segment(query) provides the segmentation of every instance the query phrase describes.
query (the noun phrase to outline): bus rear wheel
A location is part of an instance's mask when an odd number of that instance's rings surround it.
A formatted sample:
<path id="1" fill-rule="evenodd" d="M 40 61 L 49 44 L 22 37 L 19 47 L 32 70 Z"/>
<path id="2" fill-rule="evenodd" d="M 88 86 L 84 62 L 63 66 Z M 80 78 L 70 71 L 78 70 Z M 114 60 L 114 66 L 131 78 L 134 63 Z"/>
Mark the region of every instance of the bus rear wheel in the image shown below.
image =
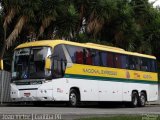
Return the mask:
<path id="1" fill-rule="evenodd" d="M 78 106 L 79 98 L 80 98 L 79 95 L 75 89 L 71 89 L 70 91 L 69 98 L 69 106 L 73 107 L 77 107 Z"/>
<path id="2" fill-rule="evenodd" d="M 146 94 L 143 92 L 142 92 L 139 98 L 139 106 L 141 107 L 145 107 L 146 101 Z"/>
<path id="3" fill-rule="evenodd" d="M 130 104 L 130 107 L 134 108 L 138 106 L 139 98 L 138 93 L 134 91 L 133 93 L 132 91 L 132 96 Z"/>

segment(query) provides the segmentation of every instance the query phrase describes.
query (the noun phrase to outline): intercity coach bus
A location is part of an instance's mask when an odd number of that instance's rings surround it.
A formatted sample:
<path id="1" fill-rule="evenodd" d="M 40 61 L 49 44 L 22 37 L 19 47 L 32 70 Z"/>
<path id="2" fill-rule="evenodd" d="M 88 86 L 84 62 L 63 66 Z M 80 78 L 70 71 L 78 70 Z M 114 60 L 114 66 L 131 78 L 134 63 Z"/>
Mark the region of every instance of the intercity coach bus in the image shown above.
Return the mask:
<path id="1" fill-rule="evenodd" d="M 153 56 L 132 52 L 125 51 L 124 49 L 91 43 L 79 43 L 61 40 L 45 40 L 41 41 L 37 41 L 25 43 L 20 45 L 15 49 L 13 58 L 12 67 L 11 94 L 11 99 L 16 102 L 22 102 L 26 101 L 36 103 L 40 102 L 44 102 L 59 101 L 68 102 L 70 106 L 76 106 L 83 102 L 89 102 L 93 101 L 98 102 L 124 102 L 128 104 L 132 107 L 145 106 L 147 101 L 154 101 L 158 100 L 158 80 L 157 73 L 156 58 Z"/>

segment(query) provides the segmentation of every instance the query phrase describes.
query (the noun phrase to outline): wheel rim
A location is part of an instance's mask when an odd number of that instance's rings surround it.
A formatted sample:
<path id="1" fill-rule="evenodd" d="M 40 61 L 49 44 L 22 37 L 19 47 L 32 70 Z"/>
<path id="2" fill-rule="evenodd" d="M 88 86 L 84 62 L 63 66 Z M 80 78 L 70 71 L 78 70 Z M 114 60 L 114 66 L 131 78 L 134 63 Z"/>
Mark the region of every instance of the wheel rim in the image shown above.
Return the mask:
<path id="1" fill-rule="evenodd" d="M 70 101 L 71 105 L 74 105 L 72 106 L 76 105 L 77 99 L 76 95 L 73 93 L 71 93 L 70 96 Z"/>
<path id="2" fill-rule="evenodd" d="M 142 106 L 145 105 L 146 99 L 145 101 L 145 96 L 143 94 L 140 98 L 141 104 Z"/>
<path id="3" fill-rule="evenodd" d="M 138 99 L 135 95 L 133 98 L 133 102 L 134 106 L 137 106 L 138 102 Z"/>

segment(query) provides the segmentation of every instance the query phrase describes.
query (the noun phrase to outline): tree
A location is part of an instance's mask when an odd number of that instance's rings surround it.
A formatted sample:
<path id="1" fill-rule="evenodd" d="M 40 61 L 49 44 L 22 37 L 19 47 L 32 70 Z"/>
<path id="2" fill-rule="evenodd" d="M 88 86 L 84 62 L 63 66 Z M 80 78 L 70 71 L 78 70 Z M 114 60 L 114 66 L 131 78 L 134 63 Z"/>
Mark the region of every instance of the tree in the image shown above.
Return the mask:
<path id="1" fill-rule="evenodd" d="M 90 8 L 89 12 L 90 10 L 89 14 L 90 13 L 88 18 L 87 21 L 87 31 L 95 40 L 98 34 L 102 29 L 104 25 L 107 21 L 108 24 L 111 20 L 113 16 L 116 9 L 116 2 L 112 0 L 93 0 L 91 1 L 90 2 Z"/>
<path id="2" fill-rule="evenodd" d="M 158 9 L 153 8 L 153 3 L 148 3 L 148 0 L 132 0 L 131 2 L 131 6 L 132 6 L 134 10 L 134 14 L 136 23 L 139 27 L 139 28 L 142 33 L 143 37 L 142 36 L 136 44 L 137 46 L 137 51 L 143 53 L 149 54 L 153 54 L 154 53 L 153 49 L 155 48 L 155 43 L 158 44 L 158 40 L 160 36 L 157 34 L 159 34 L 160 24 L 159 19 L 160 21 L 160 14 Z M 154 46 L 153 44 L 154 42 Z"/>
<path id="3" fill-rule="evenodd" d="M 11 46 L 17 45 L 26 41 L 29 39 L 27 35 L 31 33 L 30 38 L 33 36 L 38 39 L 56 39 L 54 38 L 83 42 L 94 42 L 104 44 L 108 44 L 113 46 L 120 47 L 126 50 L 149 54 L 153 54 L 157 56 L 160 54 L 159 50 L 160 42 L 159 43 L 160 35 L 160 8 L 153 8 L 152 3 L 148 3 L 148 0 L 66 0 L 33 0 L 5 0 L 1 1 L 3 9 L 1 15 L 2 17 L 0 26 L 3 25 L 4 29 L 0 28 L 0 36 L 2 53 L 0 55 L 2 59 L 6 47 L 13 49 Z M 4 42 L 2 41 L 7 38 Z"/>
<path id="4" fill-rule="evenodd" d="M 49 26 L 55 21 L 56 21 L 57 17 L 61 15 L 63 13 L 64 7 L 64 0 L 46 0 L 44 1 L 42 0 L 41 7 L 41 9 L 39 13 L 39 17 L 41 21 L 41 24 L 38 37 L 42 36 L 42 33 L 43 35 L 45 29 Z"/>
<path id="5" fill-rule="evenodd" d="M 0 48 L 2 48 L 3 44 L 3 37 L 4 33 L 3 29 L 3 25 L 2 22 L 3 24 L 2 19 L 3 19 L 2 16 L 2 11 L 0 9 Z"/>
<path id="6" fill-rule="evenodd" d="M 7 40 L 7 47 L 10 47 L 14 41 L 15 41 L 19 34 L 22 30 L 22 29 L 26 23 L 35 19 L 35 13 L 38 9 L 39 10 L 41 4 L 41 0 L 33 0 L 35 1 L 29 0 L 25 0 L 22 6 L 23 9 L 21 11 L 20 16 L 14 28 L 14 29 L 7 39 L 6 42 Z"/>
<path id="7" fill-rule="evenodd" d="M 72 4 L 67 8 L 66 9 L 66 13 L 65 11 L 62 17 L 61 15 L 57 21 L 57 35 L 55 35 L 59 38 L 65 39 L 68 40 L 73 40 L 76 36 L 76 28 L 78 24 L 78 13 L 75 8 L 73 4 Z"/>
<path id="8" fill-rule="evenodd" d="M 3 0 L 2 3 L 3 8 L 4 12 L 5 14 L 6 12 L 4 19 L 3 25 L 4 31 L 4 36 L 3 34 L 4 38 L 2 49 L 1 51 L 2 51 L 0 55 L 0 59 L 2 59 L 4 54 L 7 43 L 6 41 L 7 31 L 7 27 L 12 21 L 16 14 L 18 14 L 20 10 L 23 3 L 23 0 Z"/>
<path id="9" fill-rule="evenodd" d="M 88 6 L 90 5 L 90 1 L 88 0 L 73 0 L 72 3 L 72 5 L 73 3 L 75 7 L 77 12 L 78 12 L 79 18 L 76 33 L 77 31 L 77 35 L 78 35 L 80 31 L 82 26 L 83 26 L 82 23 L 83 25 L 83 20 L 87 18 L 88 13 L 88 9 L 89 7 Z"/>
<path id="10" fill-rule="evenodd" d="M 112 34 L 114 34 L 112 40 L 113 38 L 113 43 L 114 45 L 125 49 L 131 51 L 135 51 L 136 44 L 136 40 L 140 39 L 142 37 L 138 27 L 136 23 L 135 19 L 133 15 L 134 14 L 133 9 L 130 5 L 130 2 L 128 1 L 124 1 L 118 0 L 117 3 L 117 8 L 118 8 L 116 12 L 117 13 L 114 19 L 112 20 L 110 24 L 112 25 L 113 24 L 112 30 Z"/>

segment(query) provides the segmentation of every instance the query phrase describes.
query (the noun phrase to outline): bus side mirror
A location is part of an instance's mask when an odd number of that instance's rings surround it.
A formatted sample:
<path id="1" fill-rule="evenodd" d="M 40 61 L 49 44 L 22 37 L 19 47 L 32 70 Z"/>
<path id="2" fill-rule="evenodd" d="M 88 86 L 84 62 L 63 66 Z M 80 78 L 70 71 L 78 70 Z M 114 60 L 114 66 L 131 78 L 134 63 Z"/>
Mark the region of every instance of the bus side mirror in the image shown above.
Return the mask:
<path id="1" fill-rule="evenodd" d="M 45 69 L 50 70 L 51 70 L 51 59 L 48 57 L 47 56 L 45 63 Z"/>
<path id="2" fill-rule="evenodd" d="M 52 65 L 51 66 L 51 61 L 50 57 L 47 57 L 45 61 L 45 79 L 47 80 L 51 80 L 52 78 L 51 68 L 52 69 L 51 67 Z"/>
<path id="3" fill-rule="evenodd" d="M 0 60 L 0 70 L 3 70 L 3 60 Z"/>

